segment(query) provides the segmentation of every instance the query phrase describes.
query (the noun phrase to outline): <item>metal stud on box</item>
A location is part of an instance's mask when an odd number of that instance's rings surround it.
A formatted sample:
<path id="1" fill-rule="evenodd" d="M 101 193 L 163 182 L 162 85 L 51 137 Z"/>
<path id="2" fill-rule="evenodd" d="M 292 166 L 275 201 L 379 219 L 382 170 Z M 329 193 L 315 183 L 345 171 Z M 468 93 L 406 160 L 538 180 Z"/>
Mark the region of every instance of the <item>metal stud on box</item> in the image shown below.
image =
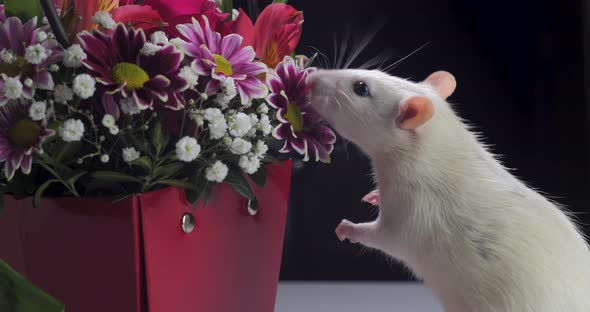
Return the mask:
<path id="1" fill-rule="evenodd" d="M 182 216 L 181 221 L 181 227 L 184 232 L 188 234 L 192 232 L 194 230 L 195 226 L 195 221 L 194 216 L 190 213 L 186 213 Z"/>
<path id="2" fill-rule="evenodd" d="M 249 213 L 251 216 L 255 216 L 257 213 L 258 211 L 259 210 L 254 207 L 253 208 L 253 204 L 251 200 L 248 200 L 247 204 L 247 208 Z"/>

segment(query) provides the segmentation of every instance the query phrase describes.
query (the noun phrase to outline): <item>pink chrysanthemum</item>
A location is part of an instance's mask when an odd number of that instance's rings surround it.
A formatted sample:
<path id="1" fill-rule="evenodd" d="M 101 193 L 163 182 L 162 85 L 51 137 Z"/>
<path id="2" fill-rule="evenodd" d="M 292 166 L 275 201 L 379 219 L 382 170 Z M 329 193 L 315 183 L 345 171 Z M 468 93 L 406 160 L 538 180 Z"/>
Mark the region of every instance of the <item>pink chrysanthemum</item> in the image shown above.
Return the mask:
<path id="1" fill-rule="evenodd" d="M 211 30 L 207 17 L 203 16 L 205 28 L 194 18 L 192 24 L 177 25 L 178 30 L 188 41 L 180 46 L 186 54 L 194 59 L 191 65 L 199 75 L 213 77 L 207 87 L 207 94 L 217 94 L 221 81 L 227 77 L 233 78 L 242 104 L 248 103 L 251 99 L 264 98 L 269 90 L 257 76 L 267 73 L 268 69 L 264 63 L 254 61 L 255 53 L 251 46 L 241 47 L 243 38 L 236 34 L 230 34 L 222 37 L 220 33 Z"/>
<path id="2" fill-rule="evenodd" d="M 44 121 L 35 121 L 30 118 L 28 110 L 30 103 L 22 103 L 15 101 L 0 107 L 0 162 L 4 162 L 4 173 L 7 179 L 11 179 L 19 167 L 24 174 L 30 174 L 32 162 L 34 152 L 38 154 L 42 153 L 42 144 L 47 137 L 54 135 L 54 131 L 47 129 Z"/>
<path id="3" fill-rule="evenodd" d="M 181 95 L 189 86 L 187 81 L 179 76 L 179 67 L 184 55 L 172 45 L 166 44 L 155 45 L 147 41 L 143 30 L 127 29 L 123 24 L 119 23 L 111 35 L 97 30 L 91 32 L 83 32 L 79 37 L 81 44 L 88 57 L 83 62 L 90 75 L 94 77 L 98 84 L 99 92 L 103 94 L 102 100 L 104 106 L 108 113 L 118 116 L 121 99 L 132 99 L 139 108 L 144 109 L 150 108 L 155 104 L 161 104 L 172 109 L 180 109 L 186 103 Z"/>
<path id="4" fill-rule="evenodd" d="M 48 70 L 50 65 L 60 62 L 63 56 L 63 54 L 56 40 L 48 38 L 39 34 L 48 30 L 47 27 L 43 27 L 37 28 L 37 18 L 35 17 L 23 25 L 20 19 L 16 17 L 11 17 L 5 18 L 3 11 L 0 17 L 5 19 L 0 22 L 0 52 L 2 56 L 0 59 L 0 72 L 7 77 L 18 77 L 23 86 L 22 93 L 22 97 L 30 99 L 33 97 L 36 88 L 47 90 L 52 90 L 54 86 L 53 78 Z M 5 104 L 6 101 L 0 99 L 0 105 Z"/>
<path id="5" fill-rule="evenodd" d="M 270 71 L 267 77 L 267 83 L 270 93 L 267 98 L 267 102 L 277 110 L 276 117 L 281 123 L 273 130 L 273 137 L 286 142 L 280 152 L 285 153 L 294 150 L 303 155 L 305 161 L 309 160 L 310 154 L 315 155 L 315 161 L 329 162 L 336 138 L 332 130 L 321 124 L 321 117 L 311 109 L 309 95 L 311 86 L 307 83 L 309 74 L 313 69 L 304 67 L 304 59 L 298 59 L 297 64 L 293 58 L 286 56 L 276 69 Z"/>

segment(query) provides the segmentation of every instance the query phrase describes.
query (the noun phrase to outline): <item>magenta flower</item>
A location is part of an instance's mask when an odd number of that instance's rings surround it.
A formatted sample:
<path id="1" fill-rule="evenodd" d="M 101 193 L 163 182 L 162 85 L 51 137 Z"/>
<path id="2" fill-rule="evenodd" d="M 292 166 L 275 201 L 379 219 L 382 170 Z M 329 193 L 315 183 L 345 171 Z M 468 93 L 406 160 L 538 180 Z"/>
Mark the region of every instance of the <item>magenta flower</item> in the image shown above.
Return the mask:
<path id="1" fill-rule="evenodd" d="M 90 32 L 84 32 L 79 35 L 80 44 L 88 56 L 83 62 L 89 73 L 97 82 L 98 91 L 103 94 L 102 99 L 106 112 L 118 117 L 120 101 L 130 99 L 141 109 L 151 108 L 155 104 L 161 104 L 168 108 L 176 110 L 182 108 L 186 101 L 180 94 L 189 87 L 188 82 L 179 76 L 179 67 L 184 55 L 173 46 L 168 44 L 156 45 L 147 41 L 143 30 L 127 29 L 123 24 L 119 23 L 111 35 L 97 30 Z"/>
<path id="2" fill-rule="evenodd" d="M 329 162 L 336 138 L 332 130 L 321 124 L 321 117 L 311 109 L 309 95 L 311 87 L 308 83 L 308 74 L 312 72 L 314 68 L 304 68 L 304 59 L 298 57 L 297 62 L 289 56 L 285 56 L 282 62 L 278 64 L 276 70 L 270 70 L 266 80 L 270 93 L 267 98 L 267 102 L 277 110 L 276 117 L 281 123 L 273 131 L 273 137 L 286 142 L 279 152 L 286 153 L 294 150 L 303 155 L 305 161 L 309 160 L 310 154 L 315 155 L 315 161 Z"/>
<path id="3" fill-rule="evenodd" d="M 3 23 L 6 19 L 4 5 L 0 5 L 0 22 Z"/>
<path id="4" fill-rule="evenodd" d="M 251 99 L 264 98 L 268 91 L 267 86 L 257 77 L 269 70 L 263 62 L 254 62 L 255 52 L 251 46 L 241 47 L 243 38 L 236 34 L 230 34 L 222 37 L 220 33 L 211 30 L 207 17 L 203 15 L 205 30 L 194 17 L 191 24 L 183 24 L 177 26 L 178 31 L 188 40 L 180 46 L 186 54 L 194 59 L 191 65 L 199 75 L 212 77 L 207 86 L 207 93 L 211 95 L 218 92 L 221 82 L 227 77 L 233 78 L 242 104 L 247 104 Z"/>
<path id="5" fill-rule="evenodd" d="M 42 151 L 42 144 L 47 137 L 54 135 L 54 131 L 46 128 L 45 122 L 37 121 L 33 121 L 29 116 L 29 111 L 30 103 L 19 102 L 15 101 L 0 107 L 0 162 L 4 162 L 4 173 L 7 179 L 11 179 L 19 167 L 24 174 L 30 174 L 32 162 L 34 152 L 41 155 Z"/>
<path id="6" fill-rule="evenodd" d="M 0 25 L 0 73 L 4 74 L 9 77 L 18 77 L 23 85 L 22 96 L 29 99 L 33 97 L 36 88 L 47 90 L 52 90 L 54 86 L 53 78 L 48 70 L 50 65 L 60 62 L 63 56 L 63 54 L 56 40 L 48 38 L 45 33 L 49 29 L 46 27 L 37 28 L 37 18 L 35 17 L 23 25 L 20 19 L 16 17 L 11 17 L 5 18 L 2 11 L 1 17 L 6 19 Z"/>

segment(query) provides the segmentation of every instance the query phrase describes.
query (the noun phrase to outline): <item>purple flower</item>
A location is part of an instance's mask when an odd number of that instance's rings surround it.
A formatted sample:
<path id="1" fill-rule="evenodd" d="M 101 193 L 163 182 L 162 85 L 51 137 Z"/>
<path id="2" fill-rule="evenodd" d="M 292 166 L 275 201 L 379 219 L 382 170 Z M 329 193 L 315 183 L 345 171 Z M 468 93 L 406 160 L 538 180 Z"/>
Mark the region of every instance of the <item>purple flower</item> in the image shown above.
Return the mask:
<path id="1" fill-rule="evenodd" d="M 4 10 L 4 5 L 0 5 L 0 22 L 2 23 L 6 20 L 5 9 Z"/>
<path id="2" fill-rule="evenodd" d="M 0 14 L 0 72 L 8 77 L 18 77 L 23 85 L 22 96 L 29 99 L 33 97 L 36 88 L 47 90 L 52 90 L 54 87 L 53 79 L 48 70 L 50 65 L 60 62 L 63 56 L 63 53 L 56 40 L 47 38 L 44 32 L 49 30 L 46 26 L 37 28 L 37 18 L 35 17 L 23 25 L 20 19 L 16 17 L 11 17 L 5 18 L 3 11 Z M 6 103 L 0 101 L 0 105 Z"/>
<path id="3" fill-rule="evenodd" d="M 266 80 L 270 91 L 266 101 L 277 110 L 276 117 L 281 123 L 273 131 L 274 138 L 286 141 L 280 152 L 285 153 L 295 150 L 304 156 L 304 161 L 309 160 L 310 154 L 315 155 L 315 161 L 329 162 L 336 138 L 335 134 L 327 127 L 322 125 L 320 116 L 311 109 L 309 95 L 311 87 L 308 83 L 308 75 L 313 69 L 304 67 L 304 62 L 302 58 L 296 60 L 286 55 L 282 62 L 278 64 L 276 70 L 270 70 Z"/>
<path id="4" fill-rule="evenodd" d="M 15 101 L 0 107 L 0 162 L 4 162 L 4 173 L 7 179 L 11 179 L 19 167 L 24 174 L 30 174 L 32 162 L 34 152 L 41 155 L 42 151 L 42 144 L 47 137 L 54 135 L 54 131 L 46 128 L 45 122 L 39 121 L 33 121 L 29 116 L 29 111 L 30 103 Z"/>
<path id="5" fill-rule="evenodd" d="M 147 41 L 143 30 L 128 29 L 120 22 L 110 35 L 94 29 L 91 33 L 86 31 L 79 35 L 81 45 L 87 54 L 87 58 L 83 62 L 89 73 L 97 82 L 97 87 L 102 96 L 103 105 L 108 114 L 118 116 L 122 100 L 127 103 L 130 99 L 141 109 L 152 108 L 153 104 L 161 104 L 168 108 L 176 110 L 184 107 L 185 101 L 181 95 L 189 86 L 188 82 L 179 76 L 179 68 L 183 58 L 183 54 L 170 44 L 164 44 L 156 45 Z"/>
<path id="6" fill-rule="evenodd" d="M 194 59 L 191 65 L 200 76 L 210 76 L 214 78 L 207 84 L 207 93 L 210 95 L 218 92 L 222 80 L 228 77 L 233 78 L 242 104 L 247 104 L 252 98 L 263 98 L 267 95 L 268 89 L 258 76 L 266 73 L 269 69 L 263 62 L 254 62 L 255 52 L 251 46 L 241 47 L 243 38 L 236 34 L 230 34 L 222 37 L 220 33 L 211 30 L 207 18 L 203 16 L 205 28 L 194 18 L 192 24 L 183 24 L 177 26 L 178 31 L 188 40 L 180 46 L 185 53 Z"/>

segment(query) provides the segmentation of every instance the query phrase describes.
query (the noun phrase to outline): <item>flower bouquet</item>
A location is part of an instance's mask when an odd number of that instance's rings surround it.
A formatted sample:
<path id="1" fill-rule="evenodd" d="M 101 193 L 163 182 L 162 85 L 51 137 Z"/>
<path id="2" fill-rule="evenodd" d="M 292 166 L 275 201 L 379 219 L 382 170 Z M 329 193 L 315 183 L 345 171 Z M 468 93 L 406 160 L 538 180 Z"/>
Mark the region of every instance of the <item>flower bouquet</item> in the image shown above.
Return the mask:
<path id="1" fill-rule="evenodd" d="M 307 79 L 314 59 L 294 53 L 302 32 L 303 14 L 280 0 L 265 7 L 254 24 L 243 9 L 235 10 L 231 1 L 195 0 L 53 0 L 6 0 L 0 7 L 0 162 L 4 170 L 0 180 L 0 192 L 5 195 L 5 215 L 0 220 L 0 234 L 0 255 L 25 275 L 68 303 L 71 299 L 74 311 L 105 310 L 98 297 L 76 295 L 85 299 L 73 299 L 72 288 L 47 279 L 60 277 L 73 263 L 53 254 L 84 257 L 72 246 L 101 245 L 93 251 L 81 247 L 86 254 L 102 254 L 93 264 L 121 254 L 130 256 L 130 261 L 108 261 L 120 277 L 108 281 L 130 286 L 133 297 L 111 311 L 160 311 L 177 298 L 183 305 L 173 311 L 185 311 L 192 298 L 173 296 L 178 287 L 149 296 L 169 282 L 173 265 L 184 266 L 163 256 L 168 252 L 183 257 L 185 252 L 211 266 L 231 253 L 211 247 L 211 259 L 187 250 L 192 245 L 180 242 L 197 226 L 209 235 L 197 237 L 193 243 L 212 247 L 225 237 L 254 239 L 249 248 L 262 254 L 269 250 L 278 261 L 268 263 L 270 273 L 254 272 L 243 277 L 270 276 L 258 285 L 272 293 L 273 302 L 276 285 L 289 188 L 290 156 L 299 155 L 302 159 L 329 162 L 336 136 L 310 108 Z M 44 257 L 57 269 L 55 274 L 45 273 L 46 266 L 31 269 L 32 257 Z M 244 207 L 259 220 L 244 221 L 232 213 Z M 93 233 L 75 233 L 71 222 L 82 222 Z M 196 270 L 189 267 L 177 276 L 201 274 L 216 267 Z M 204 311 L 224 311 L 224 303 L 212 302 Z M 253 304 L 247 311 L 271 311 L 271 305 Z M 232 223 L 242 231 L 222 229 L 216 222 Z M 117 226 L 93 215 L 126 221 Z M 106 270 L 96 271 L 91 282 L 99 283 Z M 76 274 L 86 274 L 90 269 L 77 263 Z M 163 243 L 183 247 L 176 251 L 165 251 Z M 243 261 L 259 269 L 260 258 Z M 27 236 L 15 248 L 15 235 Z M 165 228 L 179 222 L 183 227 Z M 103 247 L 99 241 L 113 239 Z M 125 243 L 117 247 L 117 236 Z M 234 283 L 245 286 L 248 280 Z M 194 286 L 195 281 L 180 282 Z"/>

